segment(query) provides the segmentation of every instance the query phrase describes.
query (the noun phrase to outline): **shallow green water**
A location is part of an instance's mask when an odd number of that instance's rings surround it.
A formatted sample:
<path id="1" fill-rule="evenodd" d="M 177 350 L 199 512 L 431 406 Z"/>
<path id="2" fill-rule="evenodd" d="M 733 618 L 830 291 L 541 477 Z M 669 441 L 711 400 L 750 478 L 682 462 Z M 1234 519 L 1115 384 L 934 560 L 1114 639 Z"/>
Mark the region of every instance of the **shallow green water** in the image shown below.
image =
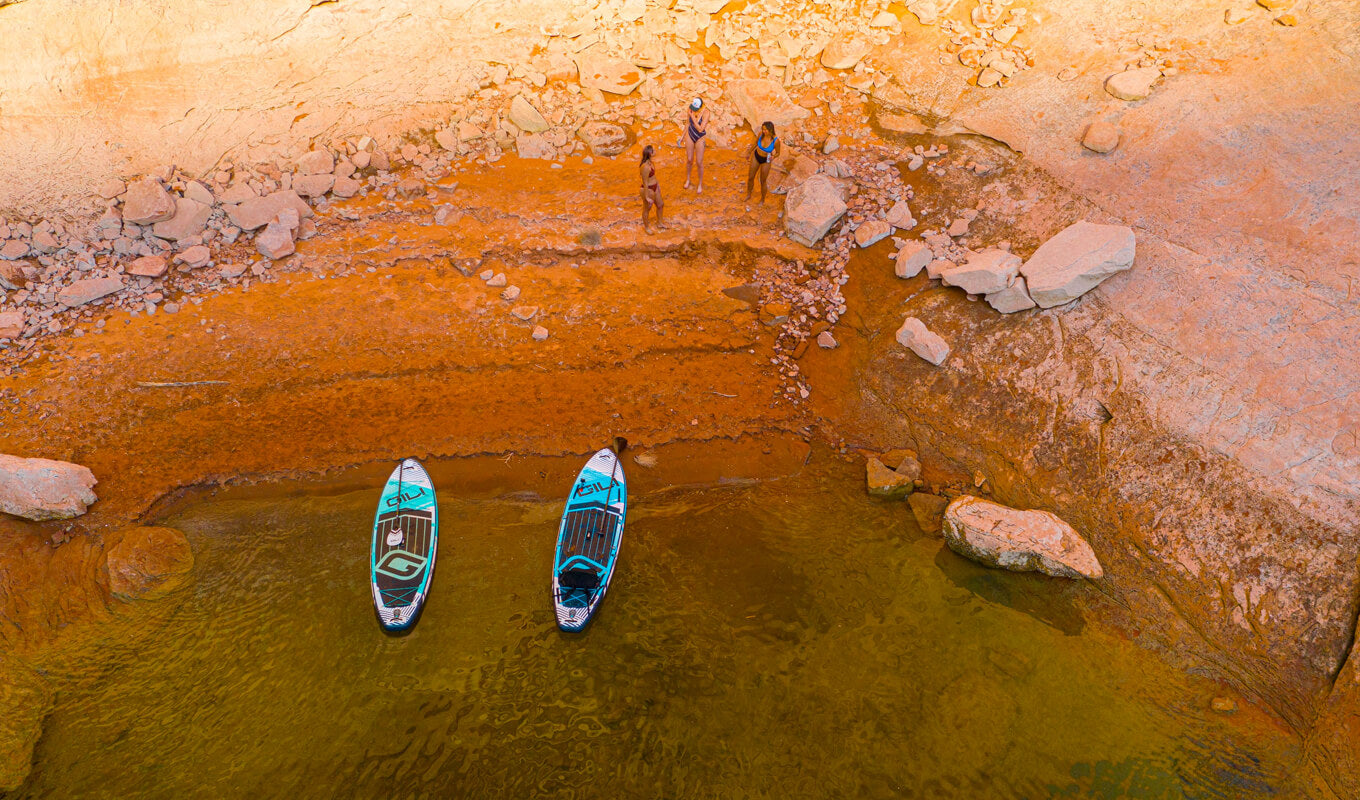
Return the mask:
<path id="1" fill-rule="evenodd" d="M 389 639 L 376 625 L 367 584 L 367 534 L 378 489 L 341 495 L 203 502 L 167 521 L 188 533 L 197 558 L 195 584 L 152 612 L 157 628 L 131 645 L 105 648 L 98 671 L 62 693 L 44 732 L 24 797 L 559 797 L 774 798 L 827 797 L 1268 797 L 1281 783 L 1289 741 L 1204 710 L 1216 687 L 1174 670 L 1082 619 L 1084 585 L 986 570 L 954 556 L 915 527 L 904 504 L 879 504 L 864 498 L 856 471 L 835 465 L 819 474 L 755 485 L 665 492 L 633 497 L 616 582 L 587 633 L 564 636 L 554 626 L 547 588 L 559 502 L 456 498 L 457 487 L 441 486 L 441 549 L 432 598 L 413 634 Z"/>

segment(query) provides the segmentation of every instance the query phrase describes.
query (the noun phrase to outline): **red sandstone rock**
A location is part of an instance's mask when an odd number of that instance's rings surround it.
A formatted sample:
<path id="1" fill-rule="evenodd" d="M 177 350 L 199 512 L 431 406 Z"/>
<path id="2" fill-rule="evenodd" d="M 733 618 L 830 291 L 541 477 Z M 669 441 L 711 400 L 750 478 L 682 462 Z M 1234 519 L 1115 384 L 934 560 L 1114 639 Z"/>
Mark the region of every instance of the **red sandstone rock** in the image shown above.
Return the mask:
<path id="1" fill-rule="evenodd" d="M 1040 307 L 1049 308 L 1067 303 L 1094 288 L 1110 276 L 1131 267 L 1135 256 L 1135 239 L 1133 231 L 1126 226 L 1096 224 L 1080 220 L 1042 244 L 1021 267 L 1020 272 L 1026 278 L 1030 295 Z"/>
<path id="2" fill-rule="evenodd" d="M 174 199 L 156 179 L 144 178 L 133 182 L 129 185 L 123 197 L 123 216 L 126 221 L 136 224 L 149 224 L 171 219 L 174 215 L 176 207 Z"/>
<path id="3" fill-rule="evenodd" d="M 932 252 L 928 245 L 920 241 L 909 241 L 904 243 L 897 253 L 895 259 L 895 276 L 905 279 L 914 277 L 932 261 Z"/>
<path id="4" fill-rule="evenodd" d="M 159 256 L 143 256 L 132 261 L 126 268 L 127 274 L 140 277 L 158 278 L 164 276 L 168 267 L 166 259 Z"/>
<path id="5" fill-rule="evenodd" d="M 296 163 L 297 172 L 301 175 L 315 175 L 331 173 L 334 168 L 334 160 L 332 154 L 326 150 L 312 150 L 300 157 Z"/>
<path id="6" fill-rule="evenodd" d="M 71 518 L 85 513 L 89 505 L 97 501 L 93 488 L 97 482 L 93 474 L 88 468 L 72 463 L 36 458 L 21 458 L 0 454 L 0 512 L 36 521 Z"/>
<path id="7" fill-rule="evenodd" d="M 189 543 L 180 531 L 165 527 L 136 527 L 116 532 L 108 537 L 114 541 L 106 550 L 104 567 L 107 571 L 109 590 L 114 597 L 126 601 L 138 599 L 149 600 L 162 597 L 185 583 L 194 561 Z"/>
<path id="8" fill-rule="evenodd" d="M 295 209 L 301 218 L 312 217 L 313 210 L 293 190 L 281 190 L 262 197 L 254 198 L 228 208 L 228 215 L 234 225 L 244 230 L 254 230 L 268 224 L 285 208 Z"/>
<path id="9" fill-rule="evenodd" d="M 124 288 L 123 282 L 117 277 L 110 276 L 106 277 L 78 280 L 60 291 L 57 295 L 57 302 L 68 308 L 83 305 L 92 301 L 120 291 Z"/>
<path id="10" fill-rule="evenodd" d="M 923 322 L 914 317 L 907 317 L 895 336 L 898 343 L 910 349 L 923 359 L 937 366 L 943 362 L 950 352 L 950 348 L 941 337 L 927 329 Z"/>
<path id="11" fill-rule="evenodd" d="M 1069 525 L 1052 513 L 1038 510 L 1022 511 L 965 494 L 951 502 L 945 511 L 943 529 L 947 545 L 955 552 L 985 564 L 1013 571 L 1039 571 L 1052 576 L 1095 579 L 1103 576 L 1103 570 L 1089 544 Z"/>
<path id="12" fill-rule="evenodd" d="M 25 313 L 21 310 L 0 312 L 0 339 L 17 339 L 23 332 L 25 325 Z"/>
<path id="13" fill-rule="evenodd" d="M 1118 128 L 1112 124 L 1104 121 L 1094 121 L 1087 127 L 1082 140 L 1082 145 L 1091 151 L 1104 154 L 1113 151 L 1118 145 L 1120 136 Z"/>
<path id="14" fill-rule="evenodd" d="M 177 200 L 175 213 L 170 219 L 155 223 L 152 227 L 153 234 L 159 238 L 174 241 L 179 241 L 201 235 L 205 229 L 212 211 L 212 206 L 185 197 Z"/>

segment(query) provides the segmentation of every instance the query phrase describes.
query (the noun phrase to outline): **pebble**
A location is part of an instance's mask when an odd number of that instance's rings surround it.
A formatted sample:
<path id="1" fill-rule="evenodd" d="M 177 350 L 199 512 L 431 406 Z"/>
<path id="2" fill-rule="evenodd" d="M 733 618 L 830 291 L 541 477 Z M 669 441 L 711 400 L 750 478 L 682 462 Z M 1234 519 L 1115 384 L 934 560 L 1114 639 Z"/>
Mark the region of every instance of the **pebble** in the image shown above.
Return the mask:
<path id="1" fill-rule="evenodd" d="M 549 330 L 542 326 L 535 326 L 532 332 L 532 338 L 536 341 L 543 341 L 549 338 Z"/>
<path id="2" fill-rule="evenodd" d="M 506 287 L 508 282 L 506 275 L 503 273 L 496 273 L 494 276 L 487 280 L 487 285 L 491 287 Z"/>
<path id="3" fill-rule="evenodd" d="M 518 286 L 510 285 L 501 294 L 502 298 L 507 301 L 513 301 L 519 298 L 521 291 Z"/>

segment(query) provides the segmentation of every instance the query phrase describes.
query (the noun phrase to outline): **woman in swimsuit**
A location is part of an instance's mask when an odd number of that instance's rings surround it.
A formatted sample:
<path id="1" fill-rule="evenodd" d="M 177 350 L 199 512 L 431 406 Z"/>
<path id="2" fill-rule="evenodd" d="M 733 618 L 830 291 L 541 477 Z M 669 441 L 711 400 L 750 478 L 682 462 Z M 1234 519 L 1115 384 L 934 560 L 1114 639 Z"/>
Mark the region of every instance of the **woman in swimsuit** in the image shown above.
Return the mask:
<path id="1" fill-rule="evenodd" d="M 659 189 L 659 182 L 656 176 L 656 169 L 652 161 L 654 150 L 653 146 L 647 145 L 643 150 L 640 167 L 642 210 L 642 220 L 644 229 L 648 234 L 652 233 L 648 220 L 651 207 L 655 206 L 658 229 L 665 229 L 662 216 L 664 204 Z"/>
<path id="2" fill-rule="evenodd" d="M 703 158 L 705 147 L 704 139 L 706 135 L 709 118 L 706 110 L 703 109 L 703 101 L 699 98 L 695 98 L 690 105 L 687 114 L 687 127 L 684 137 L 687 158 L 685 188 L 690 188 L 691 183 L 690 179 L 691 169 L 697 164 L 698 175 L 696 192 L 702 194 L 703 170 Z"/>
<path id="3" fill-rule="evenodd" d="M 761 193 L 761 203 L 764 204 L 767 188 L 767 181 L 773 159 L 780 154 L 782 147 L 775 134 L 774 124 L 766 120 L 762 125 L 752 150 L 749 164 L 746 195 L 745 199 L 749 201 L 751 197 L 755 177 L 759 174 Z"/>

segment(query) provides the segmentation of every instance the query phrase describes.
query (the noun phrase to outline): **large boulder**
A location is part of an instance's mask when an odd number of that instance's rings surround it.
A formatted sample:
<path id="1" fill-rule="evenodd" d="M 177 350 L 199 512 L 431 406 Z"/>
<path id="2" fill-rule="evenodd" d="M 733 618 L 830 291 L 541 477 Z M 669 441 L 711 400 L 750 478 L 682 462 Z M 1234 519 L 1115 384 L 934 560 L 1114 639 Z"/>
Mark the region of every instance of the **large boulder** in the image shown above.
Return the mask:
<path id="1" fill-rule="evenodd" d="M 175 200 L 175 214 L 169 219 L 154 223 L 151 231 L 156 237 L 176 242 L 202 234 L 208 223 L 212 210 L 211 206 L 186 197 Z"/>
<path id="2" fill-rule="evenodd" d="M 895 275 L 899 278 L 907 279 L 915 276 L 933 260 L 933 254 L 930 248 L 926 243 L 919 241 L 905 241 L 895 256 Z"/>
<path id="3" fill-rule="evenodd" d="M 577 130 L 577 137 L 587 145 L 595 157 L 613 157 L 619 155 L 628 147 L 628 131 L 620 125 L 599 120 L 587 122 Z"/>
<path id="4" fill-rule="evenodd" d="M 943 528 L 947 545 L 956 553 L 988 565 L 1014 571 L 1039 571 L 1050 576 L 1095 579 L 1103 576 L 1103 570 L 1089 544 L 1068 524 L 1050 512 L 1035 510 L 1017 510 L 980 498 L 964 495 L 951 502 L 945 510 Z"/>
<path id="5" fill-rule="evenodd" d="M 0 454 L 0 512 L 36 521 L 72 518 L 85 513 L 89 505 L 97 501 L 93 488 L 97 482 L 92 472 L 87 468 L 73 463 L 37 458 L 23 458 Z"/>
<path id="6" fill-rule="evenodd" d="M 77 307 L 122 290 L 125 286 L 120 278 L 113 276 L 78 280 L 59 291 L 56 298 L 58 303 L 67 308 Z"/>
<path id="7" fill-rule="evenodd" d="M 793 103 L 781 85 L 766 79 L 731 80 L 726 86 L 725 92 L 741 116 L 745 118 L 753 131 L 758 130 L 765 121 L 775 124 L 777 134 L 781 127 L 809 116 L 811 112 Z"/>
<path id="8" fill-rule="evenodd" d="M 1069 302 L 1094 288 L 1111 275 L 1131 268 L 1135 254 L 1135 235 L 1128 226 L 1098 224 L 1081 221 L 1068 227 L 1041 245 L 1020 268 L 1020 273 L 1026 279 L 1030 296 L 1039 307 L 1050 308 Z"/>
<path id="9" fill-rule="evenodd" d="M 785 157 L 778 160 L 772 169 L 769 182 L 773 194 L 785 194 L 794 188 L 800 185 L 820 170 L 819 164 L 814 159 L 800 154 L 791 158 Z"/>
<path id="10" fill-rule="evenodd" d="M 165 595 L 184 584 L 193 565 L 193 557 L 188 541 L 180 531 L 165 527 L 134 527 L 110 534 L 105 555 L 105 565 L 110 593 L 120 600 L 155 599 Z"/>
<path id="11" fill-rule="evenodd" d="M 297 172 L 301 175 L 316 175 L 329 173 L 333 171 L 335 162 L 331 153 L 327 150 L 312 150 L 299 157 L 296 163 Z"/>
<path id="12" fill-rule="evenodd" d="M 296 210 L 300 218 L 307 218 L 313 216 L 313 211 L 307 203 L 292 190 L 280 190 L 265 196 L 251 198 L 234 206 L 225 207 L 233 225 L 247 231 L 265 226 L 277 217 L 284 209 L 291 208 Z"/>
<path id="13" fill-rule="evenodd" d="M 923 359 L 937 366 L 942 363 L 950 351 L 949 346 L 941 337 L 927 329 L 923 322 L 914 317 L 907 317 L 895 335 L 896 340 Z"/>
<path id="14" fill-rule="evenodd" d="M 620 95 L 631 94 L 643 80 L 643 76 L 639 68 L 629 61 L 607 57 L 599 53 L 587 51 L 576 56 L 580 84 L 584 87 Z"/>
<path id="15" fill-rule="evenodd" d="M 149 224 L 171 219 L 175 213 L 176 201 L 155 178 L 144 178 L 130 183 L 123 197 L 123 218 L 128 222 L 136 224 Z"/>
<path id="16" fill-rule="evenodd" d="M 511 122 L 526 133 L 538 133 L 548 130 L 550 126 L 538 109 L 526 98 L 521 94 L 517 94 L 512 100 L 509 107 L 508 115 Z"/>
<path id="17" fill-rule="evenodd" d="M 812 248 L 846 212 L 847 208 L 839 186 L 828 176 L 816 173 L 798 186 L 789 191 L 785 206 L 784 226 L 790 239 Z"/>
<path id="18" fill-rule="evenodd" d="M 1017 275 L 1022 261 L 1010 252 L 997 249 L 989 249 L 979 252 L 971 253 L 965 263 L 942 274 L 942 282 L 946 285 L 955 286 L 963 289 L 970 294 L 989 294 L 1002 291 L 1010 285 Z"/>

